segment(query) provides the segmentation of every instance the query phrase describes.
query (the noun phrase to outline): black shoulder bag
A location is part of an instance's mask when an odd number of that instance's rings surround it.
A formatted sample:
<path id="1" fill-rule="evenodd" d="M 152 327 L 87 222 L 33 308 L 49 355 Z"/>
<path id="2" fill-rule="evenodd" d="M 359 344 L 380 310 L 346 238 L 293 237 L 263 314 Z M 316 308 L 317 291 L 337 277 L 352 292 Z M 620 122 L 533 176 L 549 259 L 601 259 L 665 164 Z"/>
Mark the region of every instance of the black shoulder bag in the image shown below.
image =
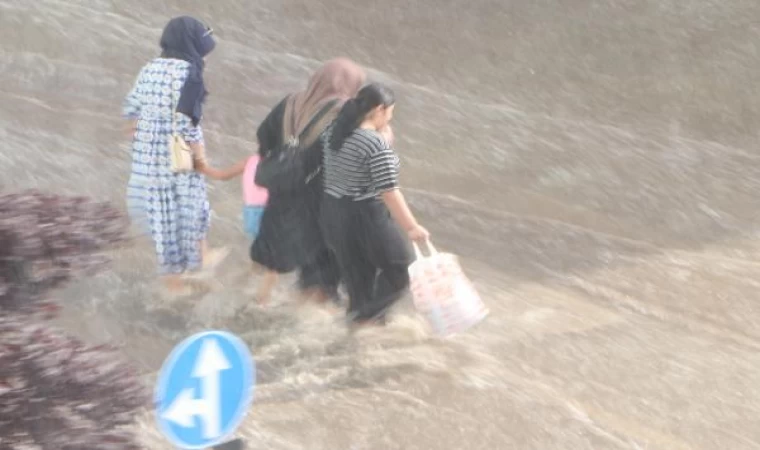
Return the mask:
<path id="1" fill-rule="evenodd" d="M 306 166 L 307 159 L 301 147 L 302 139 L 306 137 L 316 123 L 320 121 L 329 110 L 335 105 L 336 101 L 329 103 L 313 117 L 298 137 L 291 136 L 286 139 L 279 149 L 270 152 L 268 157 L 262 159 L 258 165 L 255 177 L 255 183 L 272 191 L 288 191 L 302 188 L 312 176 Z"/>

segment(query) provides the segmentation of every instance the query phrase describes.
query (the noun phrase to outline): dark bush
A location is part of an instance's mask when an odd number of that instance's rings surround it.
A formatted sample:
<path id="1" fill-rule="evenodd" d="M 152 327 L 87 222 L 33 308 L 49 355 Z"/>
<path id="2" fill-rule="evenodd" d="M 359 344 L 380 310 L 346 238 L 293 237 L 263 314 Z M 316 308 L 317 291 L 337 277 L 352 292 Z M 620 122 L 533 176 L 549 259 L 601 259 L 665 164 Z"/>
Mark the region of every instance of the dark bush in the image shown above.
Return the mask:
<path id="1" fill-rule="evenodd" d="M 90 347 L 51 326 L 49 320 L 55 317 L 58 306 L 51 295 L 53 291 L 76 277 L 93 273 L 108 261 L 103 252 L 124 240 L 126 223 L 120 214 L 106 204 L 95 202 L 86 198 L 44 194 L 36 191 L 0 195 L 0 450 L 19 448 L 24 445 L 50 450 L 123 450 L 140 448 L 130 429 L 138 412 L 146 403 L 148 396 L 136 373 L 114 350 L 107 347 Z"/>

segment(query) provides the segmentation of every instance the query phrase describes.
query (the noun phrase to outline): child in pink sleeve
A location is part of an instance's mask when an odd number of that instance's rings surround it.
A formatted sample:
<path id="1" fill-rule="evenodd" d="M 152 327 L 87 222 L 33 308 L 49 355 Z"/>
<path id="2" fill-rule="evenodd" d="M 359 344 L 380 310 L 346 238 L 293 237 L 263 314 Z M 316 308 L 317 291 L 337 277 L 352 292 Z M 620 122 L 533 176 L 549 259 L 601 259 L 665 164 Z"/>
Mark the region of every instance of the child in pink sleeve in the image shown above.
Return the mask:
<path id="1" fill-rule="evenodd" d="M 242 180 L 243 196 L 244 200 L 243 217 L 244 228 L 247 235 L 252 241 L 255 241 L 259 233 L 261 221 L 268 199 L 268 190 L 260 186 L 256 185 L 255 180 L 256 171 L 261 157 L 257 154 L 250 157 L 247 161 L 245 166 Z M 278 274 L 258 264 L 254 263 L 254 272 L 259 272 L 263 271 L 263 276 L 256 294 L 257 301 L 262 305 L 269 303 L 272 291 L 278 279 Z"/>
<path id="2" fill-rule="evenodd" d="M 268 199 L 268 190 L 255 184 L 255 174 L 260 158 L 258 154 L 252 156 L 247 160 L 243 174 L 242 183 L 244 203 L 243 216 L 244 229 L 247 235 L 251 240 L 255 240 L 258 234 L 262 216 Z"/>

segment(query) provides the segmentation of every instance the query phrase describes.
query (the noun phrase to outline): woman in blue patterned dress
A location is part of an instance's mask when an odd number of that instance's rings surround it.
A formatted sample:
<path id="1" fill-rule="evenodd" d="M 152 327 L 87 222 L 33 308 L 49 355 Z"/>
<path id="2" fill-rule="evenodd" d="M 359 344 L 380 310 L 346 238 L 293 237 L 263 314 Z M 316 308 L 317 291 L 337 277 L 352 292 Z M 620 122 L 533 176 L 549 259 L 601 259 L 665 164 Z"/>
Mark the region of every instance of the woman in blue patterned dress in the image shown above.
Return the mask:
<path id="1" fill-rule="evenodd" d="M 219 261 L 221 253 L 207 250 L 206 238 L 209 227 L 210 213 L 205 177 L 224 180 L 230 179 L 242 173 L 245 161 L 222 171 L 209 166 L 205 158 L 203 133 L 200 125 L 203 101 L 207 93 L 203 81 L 204 58 L 216 47 L 211 29 L 193 17 L 179 17 L 171 20 L 165 28 L 161 40 L 162 55 L 142 67 L 133 88 L 124 101 L 124 115 L 130 122 L 132 137 L 132 169 L 127 192 L 129 208 L 132 216 L 153 238 L 160 272 L 168 289 L 174 292 L 187 290 L 182 274 L 193 272 Z M 172 114 L 176 117 L 176 132 L 183 137 L 193 150 L 195 162 L 193 173 L 176 173 L 172 172 L 169 145 L 172 132 Z"/>

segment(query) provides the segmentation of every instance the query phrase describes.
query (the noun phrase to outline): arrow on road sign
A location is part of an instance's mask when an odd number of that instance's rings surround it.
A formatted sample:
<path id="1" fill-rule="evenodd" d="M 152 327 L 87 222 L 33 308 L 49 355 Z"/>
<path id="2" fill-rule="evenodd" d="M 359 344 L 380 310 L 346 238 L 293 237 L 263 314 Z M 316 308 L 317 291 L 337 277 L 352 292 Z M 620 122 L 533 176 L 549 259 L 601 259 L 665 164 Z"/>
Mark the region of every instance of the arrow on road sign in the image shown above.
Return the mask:
<path id="1" fill-rule="evenodd" d="M 220 397 L 220 387 L 219 378 L 220 372 L 231 368 L 230 364 L 214 338 L 205 338 L 203 342 L 192 373 L 192 377 L 201 379 L 201 398 L 194 398 L 193 388 L 184 389 L 175 399 L 162 415 L 162 417 L 183 427 L 192 427 L 194 423 L 193 418 L 199 416 L 203 424 L 203 439 L 215 439 L 221 436 Z"/>

